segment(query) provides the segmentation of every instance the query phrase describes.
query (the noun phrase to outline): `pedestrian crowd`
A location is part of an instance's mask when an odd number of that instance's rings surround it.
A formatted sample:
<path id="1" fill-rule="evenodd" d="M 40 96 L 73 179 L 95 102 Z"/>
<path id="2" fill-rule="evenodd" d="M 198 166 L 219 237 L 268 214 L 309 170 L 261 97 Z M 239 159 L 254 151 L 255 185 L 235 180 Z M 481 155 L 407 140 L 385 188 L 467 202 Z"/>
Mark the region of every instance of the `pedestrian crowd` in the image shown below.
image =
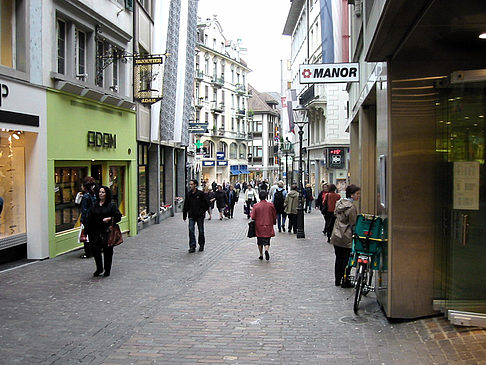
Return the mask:
<path id="1" fill-rule="evenodd" d="M 267 181 L 256 182 L 254 181 L 231 184 L 224 182 L 220 185 L 214 181 L 210 186 L 207 181 L 202 181 L 202 190 L 198 190 L 198 180 L 190 180 L 183 210 L 183 220 L 189 219 L 189 253 L 195 252 L 196 248 L 195 226 L 198 226 L 198 237 L 199 251 L 203 251 L 205 243 L 204 228 L 204 222 L 207 213 L 209 221 L 212 217 L 212 211 L 215 205 L 218 210 L 220 220 L 233 219 L 235 206 L 242 193 L 244 197 L 243 211 L 246 217 L 254 222 L 255 232 L 259 254 L 259 260 L 270 260 L 270 239 L 275 236 L 274 225 L 278 227 L 278 232 L 287 232 L 291 234 L 297 234 L 297 214 L 300 198 L 306 204 L 303 208 L 305 213 L 312 213 L 312 206 L 315 200 L 315 209 L 319 209 L 324 219 L 323 233 L 334 249 L 335 255 L 335 285 L 347 288 L 352 286 L 349 280 L 349 270 L 347 266 L 352 246 L 353 235 L 357 219 L 357 209 L 355 203 L 360 199 L 360 188 L 355 185 L 347 185 L 344 198 L 338 193 L 336 185 L 323 182 L 321 191 L 314 197 L 311 185 L 307 183 L 300 193 L 297 184 L 292 184 L 289 192 L 285 189 L 283 181 L 279 181 L 270 186 Z"/>

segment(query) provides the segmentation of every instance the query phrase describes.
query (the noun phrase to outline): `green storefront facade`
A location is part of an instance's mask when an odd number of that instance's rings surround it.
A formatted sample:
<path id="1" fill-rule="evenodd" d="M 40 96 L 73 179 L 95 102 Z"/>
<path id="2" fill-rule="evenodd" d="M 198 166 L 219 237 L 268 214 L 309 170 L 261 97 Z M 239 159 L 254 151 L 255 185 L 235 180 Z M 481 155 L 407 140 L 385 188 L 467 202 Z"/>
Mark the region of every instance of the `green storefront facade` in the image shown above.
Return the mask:
<path id="1" fill-rule="evenodd" d="M 73 202 L 77 192 L 82 191 L 82 182 L 85 176 L 93 176 L 98 183 L 112 188 L 114 200 L 118 205 L 123 216 L 120 226 L 123 232 L 133 235 L 137 234 L 137 155 L 136 132 L 136 115 L 134 110 L 121 108 L 49 88 L 47 92 L 47 161 L 49 228 L 49 256 L 54 257 L 82 246 L 78 241 L 80 209 Z"/>

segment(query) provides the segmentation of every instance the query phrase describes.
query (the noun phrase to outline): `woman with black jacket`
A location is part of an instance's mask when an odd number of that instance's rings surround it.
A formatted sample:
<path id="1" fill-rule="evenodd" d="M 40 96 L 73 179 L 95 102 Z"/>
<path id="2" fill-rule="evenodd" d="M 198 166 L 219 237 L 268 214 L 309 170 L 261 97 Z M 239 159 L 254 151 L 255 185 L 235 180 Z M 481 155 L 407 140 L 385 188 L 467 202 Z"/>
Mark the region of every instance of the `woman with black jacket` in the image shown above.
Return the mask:
<path id="1" fill-rule="evenodd" d="M 96 277 L 104 272 L 105 277 L 110 276 L 113 253 L 113 247 L 107 245 L 108 231 L 111 224 L 118 223 L 121 219 L 121 214 L 117 206 L 112 200 L 112 194 L 110 189 L 105 186 L 101 186 L 97 192 L 97 201 L 90 211 L 88 218 L 88 234 L 90 242 L 92 246 L 93 254 L 96 265 L 96 270 L 93 275 Z M 104 255 L 104 267 L 103 269 L 102 251 Z"/>

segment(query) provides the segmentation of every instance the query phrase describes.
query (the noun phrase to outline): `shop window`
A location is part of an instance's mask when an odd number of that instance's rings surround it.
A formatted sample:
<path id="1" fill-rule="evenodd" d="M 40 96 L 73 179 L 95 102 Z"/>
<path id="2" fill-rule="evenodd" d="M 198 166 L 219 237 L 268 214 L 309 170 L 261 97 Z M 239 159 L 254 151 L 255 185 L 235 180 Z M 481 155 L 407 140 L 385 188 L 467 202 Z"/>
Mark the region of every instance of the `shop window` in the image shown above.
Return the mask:
<path id="1" fill-rule="evenodd" d="M 125 180 L 125 167 L 115 166 L 109 166 L 109 187 L 112 193 L 112 199 L 117 205 L 122 215 L 126 215 L 126 211 L 125 192 L 124 184 Z"/>
<path id="2" fill-rule="evenodd" d="M 138 209 L 139 213 L 145 210 L 147 213 L 148 205 L 148 145 L 144 144 L 139 144 L 138 149 Z"/>
<path id="3" fill-rule="evenodd" d="M 87 175 L 88 167 L 55 167 L 55 206 L 56 228 L 56 233 L 68 230 L 79 226 L 80 208 L 74 204 L 75 195 L 82 190 L 82 181 Z"/>
<path id="4" fill-rule="evenodd" d="M 26 232 L 25 214 L 25 177 L 24 142 L 21 132 L 0 132 L 0 196 L 3 200 L 3 209 L 0 215 L 0 239 L 15 235 L 21 234 Z"/>

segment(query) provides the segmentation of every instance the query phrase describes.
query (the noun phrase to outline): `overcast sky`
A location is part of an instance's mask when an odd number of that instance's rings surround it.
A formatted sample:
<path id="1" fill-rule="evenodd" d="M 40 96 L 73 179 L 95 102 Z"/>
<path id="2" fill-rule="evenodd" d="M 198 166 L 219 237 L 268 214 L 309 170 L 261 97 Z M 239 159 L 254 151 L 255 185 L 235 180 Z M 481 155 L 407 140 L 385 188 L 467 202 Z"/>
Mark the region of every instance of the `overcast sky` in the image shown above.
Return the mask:
<path id="1" fill-rule="evenodd" d="M 198 0 L 198 16 L 204 19 L 216 14 L 223 29 L 224 36 L 229 40 L 243 39 L 242 46 L 248 48 L 247 53 L 242 56 L 252 71 L 248 76 L 248 82 L 260 92 L 276 91 L 280 93 L 280 65 L 280 61 L 289 58 L 290 50 L 290 37 L 282 35 L 283 30 L 291 3 L 289 0 Z"/>

